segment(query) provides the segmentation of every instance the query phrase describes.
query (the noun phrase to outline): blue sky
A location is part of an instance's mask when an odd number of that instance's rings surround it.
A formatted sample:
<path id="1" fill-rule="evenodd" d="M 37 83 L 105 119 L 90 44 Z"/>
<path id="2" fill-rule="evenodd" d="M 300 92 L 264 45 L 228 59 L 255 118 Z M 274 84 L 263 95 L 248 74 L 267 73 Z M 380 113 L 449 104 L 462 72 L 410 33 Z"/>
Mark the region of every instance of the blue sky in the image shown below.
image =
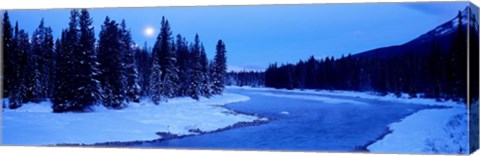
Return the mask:
<path id="1" fill-rule="evenodd" d="M 141 45 L 146 41 L 150 46 L 154 44 L 156 36 L 160 28 L 160 20 L 163 15 L 169 20 L 174 35 L 180 33 L 192 42 L 195 33 L 198 33 L 205 46 L 209 59 L 213 58 L 216 42 L 221 38 L 226 44 L 229 69 L 249 69 L 258 70 L 265 69 L 269 63 L 293 63 L 313 55 L 319 58 L 329 56 L 339 57 L 343 54 L 353 54 L 381 47 L 402 44 L 421 35 L 456 16 L 458 10 L 462 10 L 469 4 L 465 2 L 431 2 L 429 3 L 379 3 L 345 4 L 291 5 L 232 6 L 188 7 L 129 8 L 105 8 L 89 9 L 90 13 L 93 18 L 97 37 L 101 26 L 107 14 L 111 19 L 119 21 L 125 19 L 135 42 Z M 68 27 L 69 9 L 57 9 L 53 10 L 13 10 L 9 12 L 11 22 L 19 21 L 19 26 L 31 34 L 38 25 L 41 19 L 45 17 L 45 24 L 52 27 L 55 37 L 58 37 L 62 29 Z M 147 27 L 153 27 L 155 31 L 153 37 L 146 36 L 144 32 Z"/>

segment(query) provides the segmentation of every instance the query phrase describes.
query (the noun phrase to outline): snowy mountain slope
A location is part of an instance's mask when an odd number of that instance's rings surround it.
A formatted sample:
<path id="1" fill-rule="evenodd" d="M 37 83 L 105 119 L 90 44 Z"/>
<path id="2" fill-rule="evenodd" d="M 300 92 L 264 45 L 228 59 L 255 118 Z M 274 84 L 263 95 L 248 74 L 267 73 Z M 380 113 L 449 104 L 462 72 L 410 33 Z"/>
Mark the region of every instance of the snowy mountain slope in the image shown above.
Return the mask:
<path id="1" fill-rule="evenodd" d="M 430 51 L 434 41 L 438 43 L 441 47 L 441 49 L 449 49 L 451 44 L 451 40 L 456 34 L 458 29 L 459 19 L 457 14 L 454 18 L 440 25 L 428 32 L 404 44 L 379 48 L 363 52 L 353 55 L 355 57 L 381 58 L 388 58 L 403 55 L 410 53 L 414 53 L 422 55 Z M 470 25 L 470 30 L 474 30 L 478 32 L 478 23 L 476 20 L 475 15 L 470 13 L 472 8 L 467 7 L 461 12 L 462 24 L 464 28 L 464 33 L 466 33 L 467 25 Z"/>

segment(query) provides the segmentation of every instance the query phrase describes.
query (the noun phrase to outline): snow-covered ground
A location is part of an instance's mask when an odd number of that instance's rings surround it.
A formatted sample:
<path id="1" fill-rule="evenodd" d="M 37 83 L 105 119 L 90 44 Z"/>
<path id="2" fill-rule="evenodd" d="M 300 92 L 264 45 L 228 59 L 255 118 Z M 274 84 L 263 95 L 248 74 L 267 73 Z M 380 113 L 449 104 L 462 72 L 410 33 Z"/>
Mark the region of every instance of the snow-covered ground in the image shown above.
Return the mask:
<path id="1" fill-rule="evenodd" d="M 299 95 L 280 94 L 268 93 L 258 93 L 261 95 L 276 97 L 280 97 L 289 98 L 299 99 L 308 100 L 317 101 L 328 104 L 335 104 L 346 103 L 360 105 L 368 105 L 368 104 L 363 102 L 352 100 L 336 98 L 324 97 L 325 96 Z"/>
<path id="2" fill-rule="evenodd" d="M 401 97 L 398 97 L 391 93 L 384 96 L 377 95 L 376 93 L 372 92 L 344 91 L 346 90 L 321 90 L 303 89 L 305 90 L 296 89 L 290 90 L 286 89 L 264 88 L 259 88 L 244 86 L 245 87 L 231 86 L 227 86 L 227 88 L 242 89 L 246 90 L 259 91 L 278 91 L 294 93 L 306 93 L 316 95 L 344 96 L 345 97 L 355 97 L 364 99 L 368 99 L 385 101 L 396 102 L 416 104 L 434 106 L 439 106 L 456 107 L 460 105 L 456 102 L 452 101 L 438 101 L 434 99 L 422 98 L 409 98 L 408 94 L 403 93 Z M 306 98 L 310 98 L 307 96 L 301 95 Z"/>
<path id="3" fill-rule="evenodd" d="M 315 95 L 326 95 L 337 96 L 356 97 L 364 99 L 371 99 L 385 101 L 434 106 L 446 106 L 446 108 L 425 109 L 411 115 L 396 123 L 392 123 L 389 127 L 391 133 L 387 135 L 380 140 L 368 146 L 367 149 L 372 152 L 381 153 L 423 153 L 427 154 L 436 153 L 449 154 L 468 153 L 468 142 L 467 109 L 465 104 L 460 104 L 456 102 L 450 101 L 439 102 L 434 99 L 418 98 L 409 98 L 405 94 L 401 97 L 397 97 L 393 94 L 389 94 L 385 96 L 381 96 L 366 92 L 345 91 L 309 90 L 294 90 L 267 88 L 237 87 L 230 86 L 227 88 L 233 88 L 256 91 L 278 91 L 294 93 L 307 93 Z M 299 95 L 294 97 L 303 96 L 303 99 L 310 99 L 314 98 L 307 95 Z"/>
<path id="4" fill-rule="evenodd" d="M 45 102 L 34 104 L 26 104 L 16 110 L 5 109 L 3 113 L 2 130 L 3 134 L 2 143 L 10 145 L 35 145 L 74 144 L 88 144 L 117 141 L 122 142 L 144 140 L 152 140 L 162 138 L 155 132 L 165 132 L 180 135 L 196 134 L 198 130 L 205 131 L 212 131 L 230 126 L 240 122 L 252 122 L 256 120 L 266 120 L 255 116 L 239 114 L 220 106 L 230 103 L 250 100 L 249 97 L 236 94 L 226 93 L 221 96 L 215 96 L 209 99 L 203 98 L 198 102 L 189 98 L 180 98 L 170 99 L 168 103 L 164 103 L 157 105 L 148 102 L 148 100 L 143 100 L 139 103 L 132 103 L 128 105 L 129 108 L 118 110 L 110 110 L 100 106 L 95 108 L 95 112 L 89 113 L 52 113 L 51 103 Z"/>
<path id="5" fill-rule="evenodd" d="M 466 109 L 458 107 L 457 108 L 441 109 L 429 109 L 420 111 L 403 119 L 401 122 L 393 123 L 388 127 L 393 133 L 388 134 L 382 139 L 367 147 L 368 150 L 372 152 L 383 153 L 419 153 L 430 154 L 434 153 L 447 154 L 451 154 L 468 153 L 468 138 Z"/>

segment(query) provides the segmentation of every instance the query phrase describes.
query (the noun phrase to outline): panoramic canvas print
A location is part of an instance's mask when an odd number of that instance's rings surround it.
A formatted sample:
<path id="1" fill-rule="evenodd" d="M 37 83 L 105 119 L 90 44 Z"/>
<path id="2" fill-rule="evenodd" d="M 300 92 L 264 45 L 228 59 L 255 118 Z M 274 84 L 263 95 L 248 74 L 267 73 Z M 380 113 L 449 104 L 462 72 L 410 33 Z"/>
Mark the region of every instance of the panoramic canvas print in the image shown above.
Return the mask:
<path id="1" fill-rule="evenodd" d="M 2 77 L 1 145 L 42 146 L 81 146 L 137 148 L 292 151 L 335 152 L 409 153 L 416 154 L 468 154 L 478 149 L 478 67 L 479 55 L 478 8 L 469 2 L 419 2 L 413 3 L 302 4 L 292 5 L 214 6 L 63 9 L 29 10 L 1 10 L 2 22 Z"/>

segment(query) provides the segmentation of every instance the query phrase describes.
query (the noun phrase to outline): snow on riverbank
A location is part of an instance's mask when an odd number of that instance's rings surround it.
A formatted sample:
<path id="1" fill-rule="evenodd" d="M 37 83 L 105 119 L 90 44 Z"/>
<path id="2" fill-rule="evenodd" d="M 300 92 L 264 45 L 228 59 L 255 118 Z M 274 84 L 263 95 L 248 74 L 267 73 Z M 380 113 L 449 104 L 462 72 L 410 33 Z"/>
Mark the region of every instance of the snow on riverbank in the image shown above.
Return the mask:
<path id="1" fill-rule="evenodd" d="M 12 145 L 35 145 L 74 144 L 89 144 L 105 142 L 122 142 L 142 140 L 152 140 L 162 138 L 154 133 L 165 132 L 180 135 L 194 134 L 199 131 L 212 131 L 230 126 L 240 122 L 252 122 L 256 120 L 260 120 L 259 117 L 240 114 L 219 106 L 235 102 L 248 101 L 249 97 L 236 94 L 225 93 L 223 96 L 215 96 L 209 99 L 203 98 L 198 102 L 189 98 L 180 98 L 170 99 L 168 103 L 163 103 L 155 105 L 143 99 L 140 103 L 132 103 L 128 105 L 129 108 L 118 110 L 110 110 L 100 106 L 95 108 L 96 112 L 86 113 L 52 113 L 51 103 L 47 102 L 43 102 L 38 104 L 26 104 L 19 108 L 14 110 L 5 109 L 2 116 L 2 120 L 3 144 Z"/>
<path id="2" fill-rule="evenodd" d="M 276 90 L 287 93 L 306 93 L 321 96 L 321 95 L 336 96 L 353 97 L 391 102 L 416 104 L 432 106 L 446 106 L 447 108 L 438 108 L 421 110 L 405 118 L 398 122 L 390 124 L 388 128 L 392 132 L 381 139 L 367 147 L 368 151 L 379 153 L 415 153 L 430 154 L 434 153 L 449 154 L 453 154 L 466 153 L 468 149 L 468 143 L 467 110 L 465 104 L 460 104 L 456 102 L 450 101 L 439 102 L 434 99 L 418 98 L 409 98 L 405 95 L 401 97 L 397 97 L 392 94 L 384 96 L 375 95 L 374 93 L 349 91 L 301 90 L 297 89 L 293 90 L 265 88 L 237 87 L 231 86 L 227 88 L 232 88 L 256 91 L 267 91 L 274 95 Z M 310 95 L 297 95 L 307 97 Z M 276 96 L 283 96 L 281 93 Z"/>
<path id="3" fill-rule="evenodd" d="M 334 98 L 324 97 L 320 96 L 304 95 L 292 95 L 282 94 L 264 93 L 260 93 L 260 95 L 270 96 L 275 97 L 281 97 L 290 98 L 307 100 L 318 101 L 323 103 L 332 104 L 337 104 L 346 103 L 358 105 L 367 105 L 369 104 L 362 102 L 353 100 Z"/>
<path id="4" fill-rule="evenodd" d="M 231 86 L 227 86 L 227 88 L 238 89 L 257 91 L 279 91 L 289 93 L 306 93 L 316 95 L 342 96 L 347 97 L 355 97 L 364 99 L 368 99 L 385 101 L 417 104 L 433 106 L 439 106 L 456 107 L 460 105 L 456 102 L 452 101 L 436 101 L 435 99 L 423 98 L 409 98 L 408 95 L 404 94 L 400 97 L 398 97 L 391 93 L 385 96 L 381 96 L 376 94 L 372 92 L 361 92 L 355 91 L 335 90 L 332 91 L 328 90 L 318 90 L 306 89 L 302 90 L 298 89 L 290 90 L 286 89 L 264 88 L 259 88 L 244 86 L 245 87 Z"/>
<path id="5" fill-rule="evenodd" d="M 372 152 L 385 153 L 417 153 L 430 154 L 434 153 L 447 154 L 455 154 L 466 153 L 468 149 L 467 119 L 466 110 L 465 108 L 455 107 L 457 108 L 439 109 L 429 109 L 420 111 L 403 119 L 402 121 L 392 124 L 388 127 L 393 133 L 388 134 L 382 139 L 368 146 L 367 149 Z"/>

